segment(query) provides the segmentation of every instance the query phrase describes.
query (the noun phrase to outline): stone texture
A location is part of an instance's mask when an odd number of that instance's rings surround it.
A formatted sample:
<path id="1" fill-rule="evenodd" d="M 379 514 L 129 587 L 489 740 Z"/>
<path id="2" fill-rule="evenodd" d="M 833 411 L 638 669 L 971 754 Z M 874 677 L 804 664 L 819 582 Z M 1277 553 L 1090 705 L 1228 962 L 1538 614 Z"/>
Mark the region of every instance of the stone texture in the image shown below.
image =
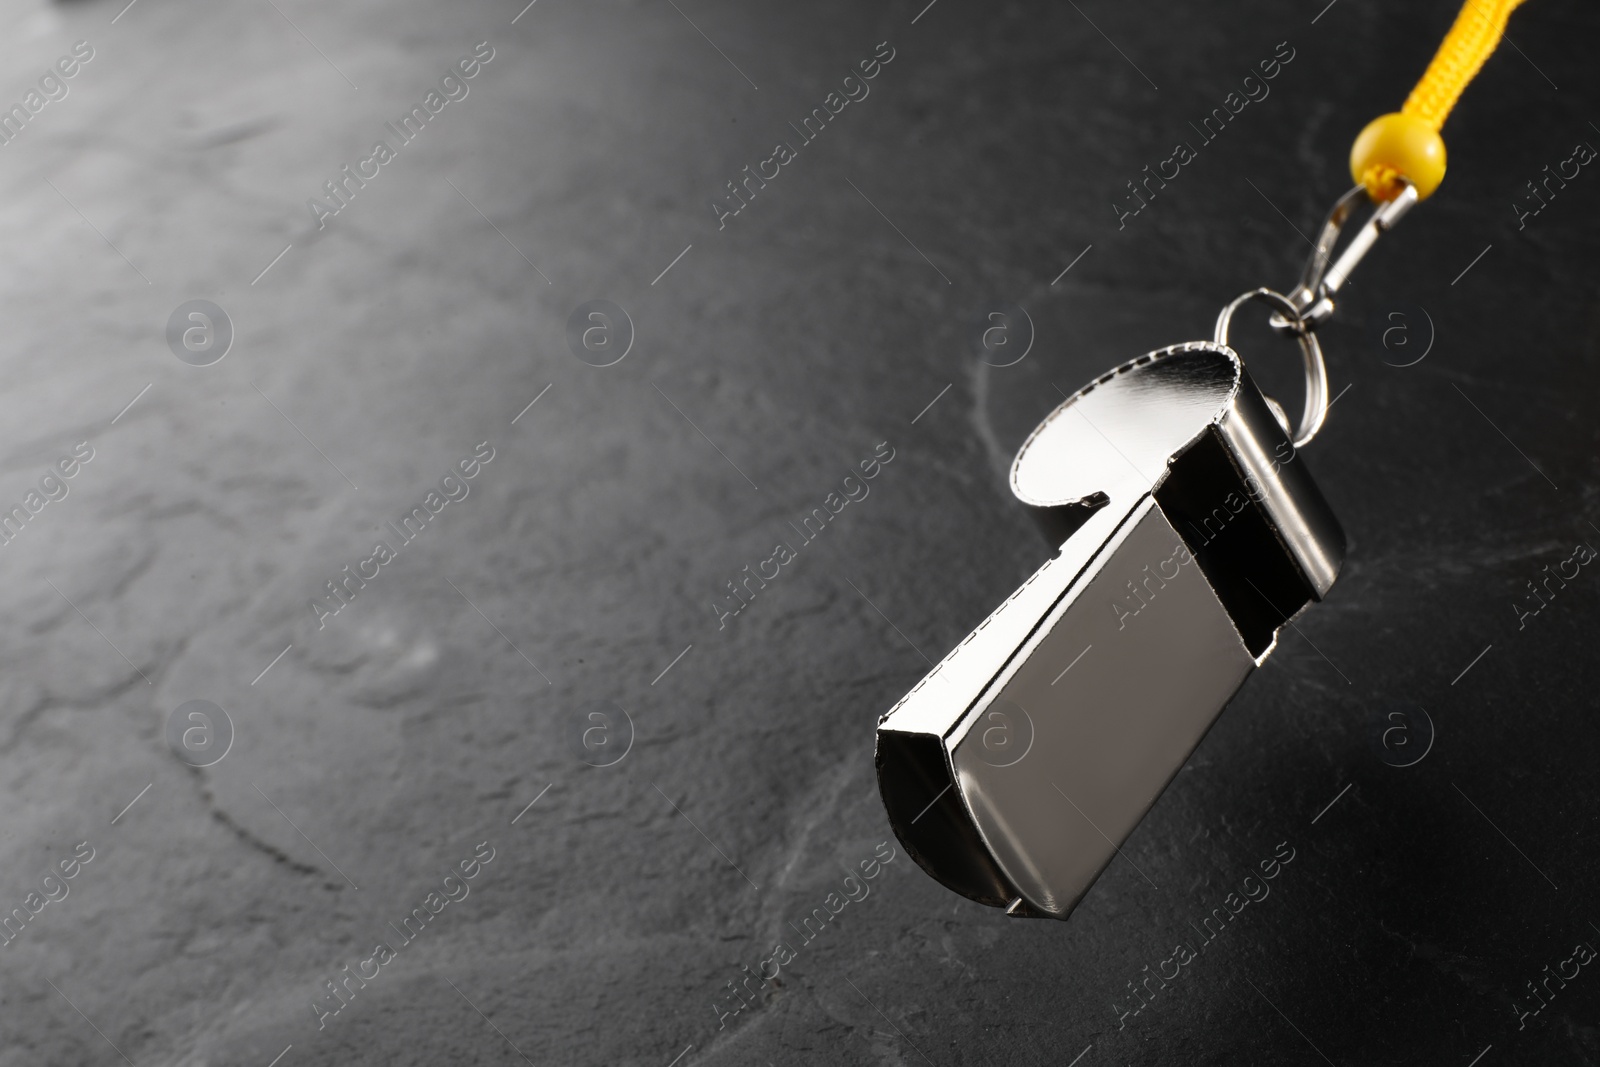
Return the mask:
<path id="1" fill-rule="evenodd" d="M 1596 532 L 1596 182 L 1587 169 L 1519 231 L 1515 198 L 1594 130 L 1596 12 L 1571 0 L 1530 3 L 1448 127 L 1452 171 L 1441 192 L 1372 255 L 1325 336 L 1339 405 L 1307 457 L 1352 539 L 1336 591 L 1285 636 L 1137 832 L 1114 864 L 1068 923 L 1014 921 L 946 893 L 900 854 L 763 997 L 720 1030 L 713 1002 L 886 839 L 870 761 L 874 718 L 1043 559 L 1046 549 L 1004 487 L 1010 451 L 1063 391 L 1144 350 L 1209 334 L 1216 307 L 1247 287 L 1290 284 L 1361 124 L 1398 104 L 1452 17 L 1454 4 L 1164 5 L 619 3 L 301 4 L 10 0 L 0 12 L 0 99 L 17 100 L 78 39 L 96 55 L 0 154 L 6 388 L 0 395 L 0 501 L 20 501 L 49 463 L 86 439 L 95 457 L 1 554 L 1 906 L 16 907 L 81 840 L 96 856 L 0 955 L 0 1064 L 261 1064 L 441 1063 L 668 1065 L 738 1064 L 1469 1063 L 1595 1063 L 1600 980 L 1585 971 L 1519 1030 L 1525 987 L 1597 934 L 1584 889 L 1593 877 L 1597 579 L 1587 570 L 1519 630 L 1524 585 Z M 723 630 L 712 606 L 727 579 L 758 560 L 884 440 L 896 456 L 857 502 Z M 322 230 L 305 205 L 482 40 L 495 58 Z M 853 104 L 721 230 L 708 203 L 886 40 L 895 56 Z M 321 631 L 309 604 L 483 440 L 495 459 Z M 322 1031 L 311 1005 L 321 981 L 356 963 L 483 841 L 495 859 Z M 1122 229 L 1111 205 L 1284 40 L 1295 57 L 1233 123 Z M 1137 1017 L 1128 990 L 1284 840 L 1297 858 Z M 218 302 L 237 329 L 228 357 L 204 369 L 174 359 L 163 334 L 171 310 L 192 297 Z M 638 335 L 626 360 L 596 369 L 567 351 L 568 314 L 597 297 L 626 307 Z M 238 732 L 225 760 L 195 771 L 166 747 L 167 716 L 191 698 L 218 702 Z M 1389 697 L 1424 705 L 1438 736 L 1416 767 L 1386 767 L 1371 748 Z M 1027 359 L 1000 370 L 975 359 L 971 323 L 1007 302 L 1027 307 L 1037 332 Z M 589 768 L 575 754 L 595 701 L 626 708 L 636 738 L 621 763 Z M 1399 369 L 1368 325 L 1420 305 L 1438 336 L 1425 361 Z M 1292 396 L 1293 350 L 1247 327 L 1237 341 L 1267 388 Z"/>

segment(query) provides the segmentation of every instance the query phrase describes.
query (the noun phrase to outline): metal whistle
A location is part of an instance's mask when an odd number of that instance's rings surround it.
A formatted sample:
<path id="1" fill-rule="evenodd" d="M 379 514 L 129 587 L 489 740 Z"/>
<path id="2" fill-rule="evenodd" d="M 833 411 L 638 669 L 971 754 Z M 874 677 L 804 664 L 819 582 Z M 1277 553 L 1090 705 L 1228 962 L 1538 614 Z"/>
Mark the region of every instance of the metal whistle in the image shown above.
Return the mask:
<path id="1" fill-rule="evenodd" d="M 917 864 L 948 888 L 1013 915 L 1067 918 L 1251 672 L 1274 648 L 1279 628 L 1330 589 L 1344 556 L 1344 536 L 1291 441 L 1281 409 L 1263 396 L 1226 340 L 1227 317 L 1237 302 L 1219 320 L 1216 340 L 1179 345 L 1141 356 L 1086 386 L 1051 412 L 1024 443 L 1010 471 L 1012 491 L 1036 513 L 1059 550 L 879 721 L 875 756 L 881 795 L 895 832 Z M 1310 438 L 1311 397 L 1296 437 Z M 1309 365 L 1315 340 L 1303 334 Z"/>

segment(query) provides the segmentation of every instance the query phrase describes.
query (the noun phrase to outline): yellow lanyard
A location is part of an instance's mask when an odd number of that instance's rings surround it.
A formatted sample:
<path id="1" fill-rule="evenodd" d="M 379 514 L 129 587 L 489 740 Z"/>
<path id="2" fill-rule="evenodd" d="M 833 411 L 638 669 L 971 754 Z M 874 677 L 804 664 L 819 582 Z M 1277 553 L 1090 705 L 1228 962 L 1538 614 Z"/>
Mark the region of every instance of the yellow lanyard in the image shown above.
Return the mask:
<path id="1" fill-rule="evenodd" d="M 1400 112 L 1383 115 L 1365 126 L 1353 144 L 1350 161 L 1352 175 L 1374 201 L 1392 201 L 1402 190 L 1400 178 L 1415 186 L 1419 200 L 1428 197 L 1444 179 L 1447 153 L 1439 131 L 1462 92 L 1494 50 L 1503 34 L 1511 12 L 1524 0 L 1466 0 L 1462 10 Z"/>

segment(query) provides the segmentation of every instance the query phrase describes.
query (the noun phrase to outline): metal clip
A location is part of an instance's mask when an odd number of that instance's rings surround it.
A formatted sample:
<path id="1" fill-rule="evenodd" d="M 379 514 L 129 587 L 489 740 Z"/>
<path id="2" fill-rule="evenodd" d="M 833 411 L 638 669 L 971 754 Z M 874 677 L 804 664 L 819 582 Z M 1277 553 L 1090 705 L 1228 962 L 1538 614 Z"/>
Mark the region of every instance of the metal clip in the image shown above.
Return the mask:
<path id="1" fill-rule="evenodd" d="M 1358 185 L 1342 195 L 1327 215 L 1317 242 L 1305 265 L 1298 285 L 1287 295 L 1299 313 L 1297 320 L 1276 312 L 1271 319 L 1271 326 L 1279 332 L 1296 334 L 1314 329 L 1334 312 L 1334 296 L 1380 235 L 1392 229 L 1419 200 L 1416 187 L 1400 178 L 1401 194 L 1377 207 L 1337 259 L 1333 261 L 1333 251 L 1343 229 L 1358 200 L 1366 196 L 1365 186 Z"/>

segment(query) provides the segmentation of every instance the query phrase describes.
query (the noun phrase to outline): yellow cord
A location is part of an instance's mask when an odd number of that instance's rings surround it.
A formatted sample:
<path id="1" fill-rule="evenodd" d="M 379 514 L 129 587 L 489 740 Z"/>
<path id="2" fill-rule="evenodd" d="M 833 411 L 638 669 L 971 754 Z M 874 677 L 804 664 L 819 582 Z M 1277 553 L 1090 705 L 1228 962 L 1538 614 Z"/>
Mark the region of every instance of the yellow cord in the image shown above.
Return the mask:
<path id="1" fill-rule="evenodd" d="M 1416 187 L 1420 198 L 1428 197 L 1443 179 L 1446 163 L 1444 145 L 1438 132 L 1469 82 L 1478 72 L 1501 39 L 1511 12 L 1524 0 L 1467 0 L 1424 74 L 1399 111 L 1374 120 L 1359 134 L 1351 153 L 1351 173 L 1375 201 L 1391 200 L 1401 191 L 1397 178 L 1404 177 Z"/>

